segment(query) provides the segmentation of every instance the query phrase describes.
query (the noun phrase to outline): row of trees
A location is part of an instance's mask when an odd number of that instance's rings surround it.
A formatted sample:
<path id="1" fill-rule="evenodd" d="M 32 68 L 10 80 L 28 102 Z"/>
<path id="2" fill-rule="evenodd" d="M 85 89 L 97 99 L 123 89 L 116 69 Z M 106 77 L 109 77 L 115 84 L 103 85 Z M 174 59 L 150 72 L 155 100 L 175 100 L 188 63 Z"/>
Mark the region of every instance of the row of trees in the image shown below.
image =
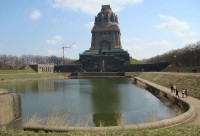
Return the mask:
<path id="1" fill-rule="evenodd" d="M 169 62 L 173 63 L 177 66 L 200 66 L 200 42 L 198 42 L 196 43 L 190 44 L 183 48 L 175 50 L 170 51 L 161 55 L 158 55 L 154 57 L 145 60 L 144 59 L 145 63 L 150 63 Z M 64 63 L 61 57 L 53 56 L 49 56 L 29 55 L 23 55 L 20 57 L 9 55 L 1 55 L 0 53 L 0 69 L 17 69 L 27 65 L 46 64 L 52 64 L 57 65 L 73 63 L 75 61 L 70 59 L 66 59 L 65 58 Z"/>
<path id="2" fill-rule="evenodd" d="M 177 66 L 200 66 L 200 42 L 195 43 L 191 44 L 190 44 L 186 46 L 183 48 L 175 50 L 170 51 L 161 55 L 158 55 L 156 56 L 145 60 L 146 63 L 152 63 L 165 62 L 169 62 L 173 63 Z"/>
<path id="3" fill-rule="evenodd" d="M 28 65 L 45 64 L 49 64 L 60 65 L 64 63 L 64 64 L 68 64 L 73 62 L 73 60 L 69 59 L 65 59 L 63 63 L 63 59 L 61 57 L 53 56 L 47 56 L 31 55 L 23 55 L 20 57 L 9 55 L 1 55 L 0 53 L 0 69 L 18 69 L 24 66 Z"/>

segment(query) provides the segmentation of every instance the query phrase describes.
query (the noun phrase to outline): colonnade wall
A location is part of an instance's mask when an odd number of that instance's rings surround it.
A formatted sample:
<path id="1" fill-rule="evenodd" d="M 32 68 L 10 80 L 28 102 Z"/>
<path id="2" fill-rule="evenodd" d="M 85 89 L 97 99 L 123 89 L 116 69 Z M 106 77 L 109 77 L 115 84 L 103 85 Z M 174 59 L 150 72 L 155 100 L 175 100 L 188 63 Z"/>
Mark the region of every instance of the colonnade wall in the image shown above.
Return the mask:
<path id="1" fill-rule="evenodd" d="M 54 73 L 54 65 L 48 64 L 38 64 L 38 73 Z"/>

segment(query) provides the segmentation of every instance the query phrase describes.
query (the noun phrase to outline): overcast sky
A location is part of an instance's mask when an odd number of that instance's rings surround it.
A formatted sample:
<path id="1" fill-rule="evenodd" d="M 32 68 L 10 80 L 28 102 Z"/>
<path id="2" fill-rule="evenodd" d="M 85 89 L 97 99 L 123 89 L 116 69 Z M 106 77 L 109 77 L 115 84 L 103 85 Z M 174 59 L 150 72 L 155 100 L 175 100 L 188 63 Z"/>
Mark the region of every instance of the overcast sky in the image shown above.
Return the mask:
<path id="1" fill-rule="evenodd" d="M 74 59 L 79 59 L 79 53 L 89 49 L 91 45 L 91 30 L 94 23 L 94 18 L 101 9 L 101 5 L 111 5 L 112 11 L 118 15 L 119 21 L 119 25 L 121 32 L 122 47 L 129 52 L 131 57 L 138 59 L 148 58 L 171 50 L 181 48 L 190 43 L 194 43 L 200 40 L 200 0 L 0 0 L 0 54 L 3 54 L 20 56 L 24 54 L 41 55 L 55 55 L 59 57 L 62 56 L 61 48 L 65 43 L 65 46 L 70 46 L 75 41 L 73 48 L 65 50 L 65 56 Z"/>

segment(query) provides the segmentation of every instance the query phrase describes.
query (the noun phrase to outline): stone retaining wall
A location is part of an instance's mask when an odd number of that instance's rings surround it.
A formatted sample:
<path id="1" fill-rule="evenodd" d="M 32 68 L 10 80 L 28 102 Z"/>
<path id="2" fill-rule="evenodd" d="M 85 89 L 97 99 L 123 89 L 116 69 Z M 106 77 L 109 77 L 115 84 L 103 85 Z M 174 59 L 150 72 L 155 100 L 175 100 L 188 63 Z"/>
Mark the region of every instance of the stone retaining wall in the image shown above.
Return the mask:
<path id="1" fill-rule="evenodd" d="M 168 99 L 168 101 L 171 101 L 177 104 L 178 107 L 183 110 L 183 113 L 177 116 L 172 118 L 166 119 L 159 121 L 145 123 L 130 125 L 115 126 L 107 127 L 66 127 L 48 126 L 36 125 L 28 126 L 24 126 L 24 129 L 27 130 L 32 130 L 39 131 L 37 130 L 50 131 L 58 131 L 62 132 L 75 131 L 97 131 L 116 130 L 134 130 L 153 129 L 170 127 L 178 125 L 189 122 L 189 121 L 195 117 L 196 112 L 193 105 L 191 105 L 183 100 L 180 99 L 173 96 L 169 93 L 169 89 L 142 79 L 138 78 L 134 78 L 134 82 L 141 85 L 153 94 L 158 97 L 163 99 Z"/>
<path id="2" fill-rule="evenodd" d="M 125 64 L 124 67 L 124 71 L 127 72 L 150 72 L 155 71 L 153 72 L 157 71 L 161 71 L 167 67 L 170 63 L 166 62 L 159 62 L 161 63 L 147 64 Z"/>
<path id="3" fill-rule="evenodd" d="M 19 95 L 12 93 L 10 93 L 6 90 L 4 90 L 0 89 L 0 131 L 7 130 L 17 130 L 15 129 L 21 130 L 23 129 L 22 122 L 22 114 L 21 103 L 21 99 Z"/>
<path id="4" fill-rule="evenodd" d="M 183 113 L 187 111 L 188 109 L 189 111 L 190 105 L 188 103 L 182 100 L 177 97 L 174 97 L 171 92 L 169 94 L 168 90 L 165 89 L 167 88 L 159 87 L 158 86 L 158 85 L 155 86 L 151 84 L 145 83 L 144 80 L 139 79 L 141 78 L 134 78 L 134 83 L 141 87 L 146 89 L 147 90 L 152 94 L 158 98 L 163 102 L 167 104 L 168 106 L 172 108 L 176 108 L 181 112 Z"/>

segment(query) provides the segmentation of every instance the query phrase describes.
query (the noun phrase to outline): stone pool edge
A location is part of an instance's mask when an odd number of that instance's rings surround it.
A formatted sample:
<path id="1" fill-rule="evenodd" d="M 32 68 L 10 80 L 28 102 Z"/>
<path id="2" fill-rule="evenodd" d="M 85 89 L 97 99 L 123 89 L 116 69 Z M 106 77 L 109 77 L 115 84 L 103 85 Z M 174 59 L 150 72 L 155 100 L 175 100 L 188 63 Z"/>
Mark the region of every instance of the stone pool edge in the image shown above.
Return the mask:
<path id="1" fill-rule="evenodd" d="M 21 99 L 21 98 L 18 94 L 14 93 L 10 93 L 10 92 L 4 89 L 0 89 L 0 131 L 11 130 L 23 130 L 22 119 Z"/>
<path id="2" fill-rule="evenodd" d="M 194 118 L 196 114 L 196 112 L 194 106 L 185 101 L 174 96 L 170 94 L 169 89 L 165 87 L 161 86 L 146 80 L 142 79 L 138 77 L 133 77 L 133 81 L 140 84 L 154 95 L 159 95 L 168 99 L 171 101 L 172 100 L 176 102 L 179 106 L 185 106 L 183 107 L 185 111 L 185 112 L 179 115 L 172 118 L 170 118 L 158 121 L 145 123 L 129 125 L 116 126 L 102 127 L 70 127 L 50 126 L 38 125 L 34 125 L 24 126 L 24 130 L 30 130 L 37 131 L 42 130 L 47 132 L 52 131 L 66 132 L 73 131 L 96 131 L 123 130 L 135 130 L 154 129 L 171 127 L 183 124 L 188 122 Z"/>

